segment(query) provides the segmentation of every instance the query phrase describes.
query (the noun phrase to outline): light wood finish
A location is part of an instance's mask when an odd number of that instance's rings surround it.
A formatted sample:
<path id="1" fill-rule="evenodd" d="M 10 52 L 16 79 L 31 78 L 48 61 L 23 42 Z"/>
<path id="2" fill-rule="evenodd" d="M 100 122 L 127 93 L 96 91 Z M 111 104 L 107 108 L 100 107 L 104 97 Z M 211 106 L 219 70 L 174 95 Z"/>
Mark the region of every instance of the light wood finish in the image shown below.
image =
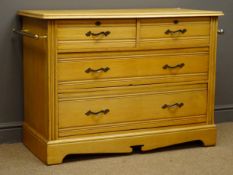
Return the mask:
<path id="1" fill-rule="evenodd" d="M 210 31 L 212 36 L 210 42 L 211 42 L 210 49 L 210 57 L 209 64 L 210 68 L 209 69 L 208 86 L 209 86 L 208 89 L 209 92 L 207 93 L 209 94 L 208 99 L 208 105 L 209 107 L 207 113 L 207 123 L 209 124 L 213 124 L 214 122 L 214 110 L 215 92 L 215 85 L 216 77 L 215 79 L 216 69 L 216 59 L 217 41 L 217 34 L 218 20 L 216 17 L 212 17 L 214 18 L 211 18 L 211 24 L 212 26 Z"/>
<path id="2" fill-rule="evenodd" d="M 96 135 L 86 136 L 78 138 L 62 139 L 54 141 L 47 141 L 40 140 L 36 133 L 31 130 L 25 129 L 25 134 L 28 134 L 25 138 L 24 142 L 28 147 L 36 156 L 49 165 L 54 164 L 61 164 L 64 158 L 68 154 L 73 154 L 78 153 L 82 154 L 99 153 L 129 153 L 133 151 L 132 146 L 142 145 L 142 150 L 146 151 L 175 144 L 193 141 L 198 140 L 202 141 L 205 146 L 211 146 L 216 144 L 216 125 L 189 125 L 188 127 L 184 125 L 184 126 L 178 128 L 162 129 L 158 130 L 158 129 L 131 130 L 126 132 L 122 131 L 115 133 L 100 134 Z M 43 145 L 47 145 L 43 151 Z M 44 150 L 47 152 L 46 157 L 44 152 Z"/>
<path id="3" fill-rule="evenodd" d="M 47 147 L 47 140 L 46 140 L 42 137 L 32 128 L 29 125 L 25 124 L 23 126 L 23 141 L 24 145 L 28 147 L 38 158 L 44 162 L 47 162 L 47 154 L 48 156 Z"/>
<path id="4" fill-rule="evenodd" d="M 117 47 L 134 47 L 136 38 L 136 20 L 84 20 L 86 21 L 81 20 L 69 21 L 65 24 L 64 21 L 57 21 L 57 33 L 58 49 L 61 50 L 74 49 L 74 50 L 86 48 L 84 49 L 96 49 L 110 47 L 112 48 Z M 91 35 L 89 36 L 85 35 L 89 32 L 94 34 L 98 34 L 101 32 L 108 32 L 110 33 L 106 36 L 102 34 L 96 36 Z M 96 21 L 100 25 L 95 25 Z"/>
<path id="5" fill-rule="evenodd" d="M 60 164 L 66 155 L 80 153 L 115 153 L 132 152 L 132 147 L 141 145 L 142 151 L 190 141 L 201 140 L 205 146 L 216 145 L 216 131 L 213 116 L 214 109 L 216 42 L 218 16 L 224 15 L 222 12 L 181 9 L 127 9 L 123 10 L 72 10 L 68 11 L 56 10 L 27 10 L 19 11 L 19 15 L 23 16 L 23 29 L 36 34 L 48 36 L 45 38 L 35 39 L 23 37 L 24 63 L 24 107 L 23 142 L 39 159 L 48 164 Z M 102 33 L 97 37 L 85 35 L 90 31 L 95 33 L 110 31 L 106 36 Z M 170 105 L 177 104 L 172 107 L 162 108 L 164 104 Z M 168 29 L 176 34 L 165 34 Z M 104 110 L 97 115 L 92 113 Z M 90 67 L 92 72 L 87 72 Z M 178 31 L 184 29 L 184 33 Z"/>
<path id="6" fill-rule="evenodd" d="M 57 24 L 57 37 L 58 41 L 88 40 L 111 40 L 116 39 L 114 40 L 129 39 L 135 39 L 136 35 L 136 20 L 131 19 L 133 20 L 86 20 L 58 21 Z M 88 32 L 90 31 L 95 34 L 101 32 L 105 32 L 107 31 L 112 32 L 107 36 L 102 35 L 96 36 L 86 36 L 87 31 Z"/>
<path id="7" fill-rule="evenodd" d="M 145 84 L 163 83 L 178 82 L 193 82 L 194 84 L 199 82 L 207 82 L 207 73 L 200 73 L 179 74 L 182 73 L 182 69 L 166 70 L 165 72 L 169 72 L 169 74 L 152 76 L 143 76 L 120 78 L 121 77 L 113 78 L 114 77 L 109 78 L 102 74 L 92 75 L 87 75 L 90 76 L 89 80 L 80 80 L 58 81 L 58 92 L 68 92 L 76 91 L 77 88 L 86 88 L 116 86 L 134 85 Z M 109 61 L 112 60 L 120 60 L 115 62 L 121 63 L 125 60 L 130 60 L 127 62 L 134 60 L 143 64 L 143 62 L 136 58 L 144 58 L 145 56 L 149 56 L 152 58 L 178 58 L 183 56 L 194 57 L 204 57 L 209 54 L 209 50 L 205 47 L 206 48 L 197 48 L 169 50 L 150 50 L 150 52 L 146 51 L 114 52 L 97 52 L 89 53 L 91 52 L 83 53 L 70 53 L 58 54 L 59 67 L 60 63 L 71 63 L 71 65 L 75 65 L 75 63 L 90 62 L 93 64 L 97 64 L 100 60 L 102 62 L 105 60 Z M 139 63 L 141 70 L 133 68 L 130 70 L 126 70 L 124 67 L 124 72 L 119 71 L 118 74 L 124 74 L 127 72 L 134 72 L 134 74 L 141 74 L 142 70 L 145 70 L 147 72 L 148 65 L 142 67 Z M 201 64 L 191 66 L 190 69 L 199 69 L 206 64 L 203 64 L 205 59 L 203 59 Z M 83 71 L 79 69 L 72 69 L 68 70 L 66 69 L 61 73 L 69 72 L 73 72 L 80 71 L 83 75 L 85 68 Z M 149 65 L 151 68 L 151 72 L 159 71 L 163 65 L 160 66 L 158 70 Z M 80 77 L 77 73 L 74 74 L 72 73 L 72 78 L 73 76 Z M 132 64 L 128 64 L 123 66 L 128 68 Z M 60 72 L 58 67 L 58 78 Z M 154 63 L 157 60 L 152 59 Z M 106 58 L 103 60 L 101 59 Z M 195 53 L 195 55 L 192 54 Z"/>
<path id="8" fill-rule="evenodd" d="M 125 78 L 107 79 L 103 79 L 97 80 L 99 79 L 90 80 L 78 81 L 74 81 L 60 82 L 58 85 L 58 92 L 61 96 L 64 92 L 77 92 L 77 89 L 88 89 L 92 88 L 94 89 L 99 88 L 97 89 L 108 87 L 113 87 L 117 86 L 121 87 L 134 86 L 145 84 L 147 84 L 152 85 L 150 84 L 172 83 L 177 82 L 197 84 L 200 83 L 207 83 L 208 81 L 208 74 L 206 73 L 197 73 L 199 74 L 194 74 L 174 75 L 158 76 L 138 77 Z"/>
<path id="9" fill-rule="evenodd" d="M 107 87 L 109 88 L 104 87 L 100 88 L 101 87 L 95 88 L 84 88 L 86 89 L 77 88 L 75 92 L 66 93 L 62 93 L 58 94 L 58 100 L 60 101 L 64 101 L 77 100 L 81 98 L 91 99 L 95 99 L 101 97 L 120 97 L 131 96 L 137 94 L 143 94 L 147 93 L 151 94 L 155 93 L 159 94 L 163 93 L 170 92 L 177 90 L 180 90 L 182 86 L 184 91 L 184 89 L 187 89 L 192 90 L 201 89 L 205 89 L 207 88 L 207 84 L 203 84 L 196 82 L 196 84 L 193 84 L 193 82 L 183 82 L 179 83 L 166 83 L 165 87 L 164 84 L 150 84 L 134 86 L 125 86 Z"/>
<path id="10" fill-rule="evenodd" d="M 119 48 L 130 48 L 128 49 L 134 48 L 136 44 L 135 40 L 129 39 L 127 40 L 95 40 L 77 41 L 58 41 L 58 52 L 77 52 L 86 49 L 86 51 L 91 51 L 95 50 L 96 51 L 100 50 L 102 51 L 109 47 L 110 49 L 108 50 L 116 50 Z"/>
<path id="11" fill-rule="evenodd" d="M 83 99 L 69 100 L 63 101 L 59 103 L 59 128 L 75 127 L 84 126 L 96 125 L 109 124 L 120 123 L 134 121 L 151 120 L 163 118 L 169 118 L 185 116 L 193 116 L 202 115 L 206 114 L 206 110 L 207 92 L 205 89 L 199 89 L 190 91 L 181 89 L 182 91 L 176 90 L 178 91 L 164 92 L 164 94 L 159 94 L 155 92 L 141 93 L 136 93 L 129 96 L 119 97 L 116 96 L 112 97 L 104 97 L 93 99 Z M 92 114 L 88 116 L 86 114 L 89 110 L 95 112 L 101 111 L 107 109 L 110 111 L 106 114 L 101 113 L 97 115 Z M 176 103 L 183 103 L 183 106 L 179 108 L 180 107 L 175 106 L 171 108 L 162 109 L 163 105 L 172 105 Z"/>
<path id="12" fill-rule="evenodd" d="M 35 40 L 31 38 L 27 38 L 23 38 L 23 43 L 24 47 L 23 48 L 24 58 L 23 62 L 24 72 L 23 70 L 24 78 L 24 123 L 28 124 L 35 130 L 43 136 L 44 138 L 49 139 L 49 121 L 48 123 L 49 115 L 49 98 L 50 94 L 49 93 L 48 86 L 49 82 L 48 77 L 49 72 L 48 71 L 48 50 L 47 52 L 48 43 L 44 40 Z M 35 32 L 43 35 L 47 33 L 47 22 L 35 19 L 28 18 L 24 18 L 23 23 L 23 27 L 30 31 L 35 31 Z"/>
<path id="13" fill-rule="evenodd" d="M 129 122 L 119 123 L 115 124 L 115 123 L 111 124 L 101 125 L 102 126 L 95 125 L 79 127 L 75 127 L 63 128 L 59 129 L 59 137 L 60 139 L 69 138 L 74 138 L 83 136 L 89 134 L 99 134 L 108 132 L 113 132 L 118 131 L 116 132 L 127 130 L 133 130 L 145 128 L 156 128 L 159 130 L 163 127 L 169 128 L 168 127 L 191 125 L 195 124 L 196 125 L 202 125 L 206 123 L 206 115 L 199 115 L 197 116 L 180 117 L 166 118 L 160 119 L 144 120 Z"/>
<path id="14" fill-rule="evenodd" d="M 210 24 L 210 17 L 197 17 L 199 16 L 190 17 L 184 16 L 186 17 L 178 17 L 174 16 L 171 18 L 144 18 L 140 19 L 142 27 L 143 26 L 159 25 L 166 26 L 171 26 L 175 25 L 176 26 L 180 26 L 192 24 L 199 24 L 197 25 L 204 24 Z"/>
<path id="15" fill-rule="evenodd" d="M 49 140 L 54 140 L 58 138 L 58 126 L 57 122 L 58 122 L 56 115 L 57 116 L 58 109 L 57 108 L 57 74 L 56 76 L 57 58 L 56 39 L 56 26 L 55 21 L 48 21 L 48 41 L 47 39 L 48 47 L 48 57 L 47 61 L 48 67 L 48 83 L 49 97 L 48 101 L 49 111 Z"/>
<path id="16" fill-rule="evenodd" d="M 99 42 L 97 41 L 104 40 L 114 40 L 112 41 L 113 43 L 115 39 L 116 40 L 131 39 L 135 39 L 136 34 L 135 33 L 135 27 L 97 27 L 81 27 L 77 26 L 73 27 L 70 27 L 58 28 L 57 32 L 58 36 L 58 41 L 69 41 L 80 40 L 88 40 Z M 95 34 L 97 34 L 101 32 L 105 32 L 107 31 L 112 32 L 107 36 L 102 35 L 96 36 L 86 36 L 86 34 L 90 31 Z"/>
<path id="17" fill-rule="evenodd" d="M 155 48 L 159 49 L 180 48 L 185 48 L 202 47 L 208 47 L 210 38 L 208 37 L 178 37 L 174 38 L 170 38 L 154 39 L 141 39 L 140 44 L 139 42 L 139 47 L 146 48 L 151 48 L 151 49 Z"/>
<path id="18" fill-rule="evenodd" d="M 138 130 L 134 131 L 132 130 L 127 132 L 109 133 L 112 135 L 98 136 L 93 136 L 81 138 L 71 139 L 52 141 L 48 143 L 48 163 L 61 163 L 63 158 L 67 155 L 67 152 L 72 153 L 113 153 L 111 152 L 120 153 L 128 153 L 132 152 L 132 146 L 142 145 L 142 151 L 146 151 L 161 147 L 169 146 L 169 145 L 187 142 L 190 141 L 198 140 L 202 141 L 205 146 L 215 145 L 216 135 L 216 130 L 215 125 L 195 126 L 190 125 L 189 127 L 172 128 L 165 130 L 161 129 L 161 130 L 152 129 Z"/>
<path id="19" fill-rule="evenodd" d="M 175 75 L 186 74 L 203 73 L 207 73 L 208 69 L 208 60 L 209 54 L 181 55 L 162 55 L 158 56 L 151 54 L 148 51 L 148 54 L 142 55 L 133 55 L 125 57 L 109 57 L 102 54 L 102 58 L 96 57 L 81 58 L 77 58 L 78 61 L 75 61 L 76 58 L 72 58 L 71 60 L 67 59 L 58 63 L 58 81 L 72 81 L 83 80 L 102 79 L 119 78 L 136 77 L 140 77 L 156 75 Z M 93 72 L 87 73 L 88 68 L 95 70 L 102 68 L 109 68 L 108 72 Z M 170 68 L 164 68 L 165 65 L 171 66 L 175 66 L 180 64 L 184 64 L 184 67 Z"/>
<path id="20" fill-rule="evenodd" d="M 57 36 L 58 52 L 80 52 L 80 49 L 91 50 L 104 50 L 107 48 L 111 50 L 122 49 L 129 48 L 127 49 L 144 48 L 173 48 L 196 47 L 203 47 L 209 45 L 210 25 L 210 18 L 202 17 L 203 18 L 178 18 L 166 20 L 167 19 L 162 19 L 160 23 L 158 19 L 138 19 L 136 24 L 136 20 L 116 20 L 116 24 L 114 20 L 67 20 L 67 23 L 64 23 L 64 20 L 57 22 Z M 102 34 L 97 36 L 86 36 L 87 32 L 91 32 L 97 34 L 101 32 L 110 32 L 110 34 L 106 36 Z M 174 34 L 166 34 L 167 30 L 173 31 L 182 30 L 186 30 L 186 33 L 177 32 Z M 99 26 L 94 24 L 99 21 Z"/>
<path id="21" fill-rule="evenodd" d="M 215 16 L 221 16 L 224 14 L 220 11 L 215 11 L 193 10 L 189 9 L 173 8 L 150 8 L 146 9 L 113 9 L 91 10 L 22 10 L 18 12 L 19 15 L 24 16 L 43 19 L 98 19 L 98 18 L 102 19 L 111 18 L 109 19 L 116 18 L 150 18 L 156 18 L 177 17 L 187 17 L 208 16 L 206 17 Z"/>
<path id="22" fill-rule="evenodd" d="M 192 18 L 187 18 L 189 19 L 183 18 L 177 18 L 173 19 L 165 20 L 166 19 L 161 20 L 155 19 L 157 20 L 149 19 L 142 19 L 140 23 L 141 25 L 140 34 L 140 38 L 144 39 L 149 38 L 147 39 L 162 38 L 172 38 L 185 37 L 204 36 L 208 36 L 210 32 L 210 19 L 208 18 L 196 18 L 198 19 Z M 173 34 L 166 34 L 166 31 L 169 30 L 171 31 L 184 30 L 185 28 L 186 32 L 184 33 L 180 33 L 180 32 Z"/>

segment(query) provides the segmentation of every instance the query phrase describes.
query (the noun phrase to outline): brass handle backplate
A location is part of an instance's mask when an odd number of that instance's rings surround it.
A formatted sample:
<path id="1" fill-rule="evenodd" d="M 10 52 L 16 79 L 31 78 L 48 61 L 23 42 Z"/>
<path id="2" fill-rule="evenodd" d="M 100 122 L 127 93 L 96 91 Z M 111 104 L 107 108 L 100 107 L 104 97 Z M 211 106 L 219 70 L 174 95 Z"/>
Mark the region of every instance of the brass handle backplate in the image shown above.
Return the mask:
<path id="1" fill-rule="evenodd" d="M 172 34 L 170 35 L 179 33 L 183 34 L 187 32 L 187 29 L 181 29 L 174 31 L 173 31 L 169 29 L 164 33 L 168 35 L 168 34 Z"/>
<path id="2" fill-rule="evenodd" d="M 87 73 L 91 73 L 91 72 L 95 73 L 100 72 L 107 72 L 111 69 L 108 67 L 103 68 L 95 69 L 89 68 L 84 71 Z"/>
<path id="3" fill-rule="evenodd" d="M 85 34 L 87 37 L 93 36 L 97 36 L 102 35 L 106 37 L 112 32 L 108 31 L 103 32 L 105 31 L 103 31 L 98 33 L 94 33 L 90 31 Z"/>
<path id="4" fill-rule="evenodd" d="M 111 111 L 108 109 L 104 109 L 106 110 L 97 111 L 99 112 L 94 112 L 90 110 L 89 111 L 85 113 L 85 115 L 90 116 L 91 115 L 95 115 L 104 114 L 105 115 Z"/>
<path id="5" fill-rule="evenodd" d="M 167 64 L 163 66 L 163 69 L 173 69 L 178 68 L 182 68 L 186 65 L 183 63 L 179 64 L 178 64 L 174 66 L 171 66 Z"/>
<path id="6" fill-rule="evenodd" d="M 167 109 L 175 107 L 182 108 L 180 107 L 184 106 L 184 103 L 175 103 L 171 105 L 165 104 L 162 106 L 162 109 L 166 109 L 167 107 Z"/>

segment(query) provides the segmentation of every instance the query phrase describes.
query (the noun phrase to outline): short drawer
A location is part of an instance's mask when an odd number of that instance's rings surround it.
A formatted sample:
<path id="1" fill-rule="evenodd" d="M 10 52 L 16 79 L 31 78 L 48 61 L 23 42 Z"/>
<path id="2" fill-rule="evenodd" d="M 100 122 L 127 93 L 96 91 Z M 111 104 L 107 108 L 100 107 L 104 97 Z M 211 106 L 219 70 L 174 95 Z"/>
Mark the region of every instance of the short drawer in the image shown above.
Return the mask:
<path id="1" fill-rule="evenodd" d="M 176 90 L 163 92 L 161 91 L 150 91 L 142 93 L 131 93 L 123 95 L 120 94 L 112 96 L 111 95 L 107 96 L 102 95 L 102 96 L 79 98 L 72 97 L 61 99 L 59 101 L 59 129 L 80 127 L 84 127 L 93 126 L 98 127 L 98 126 L 115 124 L 155 120 L 164 119 L 172 120 L 176 118 L 188 117 L 195 116 L 206 115 L 206 110 L 207 94 L 206 85 L 197 85 L 189 90 L 184 86 L 176 87 Z"/>
<path id="2" fill-rule="evenodd" d="M 118 19 L 114 20 L 110 20 L 106 19 L 104 20 L 65 20 L 57 21 L 57 39 L 58 51 L 76 51 L 79 49 L 91 49 L 89 50 L 112 48 L 125 47 L 129 48 L 131 47 L 135 47 L 136 31 L 136 20 L 130 19 L 120 20 Z"/>
<path id="3" fill-rule="evenodd" d="M 171 48 L 200 47 L 209 45 L 210 27 L 210 18 L 203 17 L 201 18 L 177 18 L 155 19 L 142 19 L 140 22 L 140 46 L 145 47 L 167 48 Z"/>
<path id="4" fill-rule="evenodd" d="M 107 55 L 102 54 L 99 56 L 95 55 L 91 55 L 84 57 L 76 55 L 75 57 L 67 58 L 59 61 L 58 66 L 58 81 L 62 82 L 65 81 L 93 80 L 102 79 L 123 78 L 136 77 L 157 76 L 178 75 L 187 74 L 208 73 L 208 53 L 184 54 L 178 54 L 176 53 L 161 55 L 152 52 L 150 53 L 145 53 L 141 55 L 135 53 L 131 55 L 123 55 L 119 56 L 115 55 Z"/>

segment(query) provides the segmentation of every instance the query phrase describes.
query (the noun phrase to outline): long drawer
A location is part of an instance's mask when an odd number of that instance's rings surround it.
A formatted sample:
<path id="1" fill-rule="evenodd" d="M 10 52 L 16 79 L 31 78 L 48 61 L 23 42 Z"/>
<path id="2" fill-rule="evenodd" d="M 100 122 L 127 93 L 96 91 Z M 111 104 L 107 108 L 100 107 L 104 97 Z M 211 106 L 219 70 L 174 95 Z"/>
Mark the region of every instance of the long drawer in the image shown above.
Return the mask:
<path id="1" fill-rule="evenodd" d="M 62 82 L 65 81 L 95 80 L 121 78 L 155 76 L 161 76 L 182 75 L 187 74 L 208 73 L 208 53 L 178 54 L 177 53 L 160 55 L 153 52 L 149 52 L 141 55 L 136 53 L 131 55 L 117 55 L 101 54 L 100 56 L 96 55 L 86 55 L 85 57 L 77 55 L 74 57 L 64 59 L 59 61 L 58 66 L 58 81 Z"/>
<path id="2" fill-rule="evenodd" d="M 90 92 L 90 97 L 77 97 L 71 95 L 67 98 L 65 94 L 59 101 L 59 127 L 61 131 L 71 128 L 94 127 L 98 129 L 88 132 L 98 132 L 99 130 L 103 130 L 102 126 L 111 125 L 119 125 L 123 123 L 142 122 L 141 127 L 143 127 L 143 121 L 149 122 L 163 119 L 167 120 L 167 122 L 178 119 L 177 124 L 184 124 L 182 118 L 185 117 L 191 117 L 185 123 L 192 123 L 200 122 L 200 120 L 191 119 L 194 116 L 206 116 L 207 88 L 205 84 L 200 85 L 191 85 L 176 87 L 160 88 L 160 90 L 152 89 L 143 91 L 145 87 L 138 87 L 138 91 L 134 89 L 126 94 L 111 94 L 92 96 Z M 156 126 L 160 126 L 157 121 Z M 118 129 L 124 129 L 123 128 L 119 126 Z M 205 118 L 202 117 L 202 123 Z M 126 126 L 129 128 L 130 124 Z M 108 128 L 107 131 L 112 130 Z"/>

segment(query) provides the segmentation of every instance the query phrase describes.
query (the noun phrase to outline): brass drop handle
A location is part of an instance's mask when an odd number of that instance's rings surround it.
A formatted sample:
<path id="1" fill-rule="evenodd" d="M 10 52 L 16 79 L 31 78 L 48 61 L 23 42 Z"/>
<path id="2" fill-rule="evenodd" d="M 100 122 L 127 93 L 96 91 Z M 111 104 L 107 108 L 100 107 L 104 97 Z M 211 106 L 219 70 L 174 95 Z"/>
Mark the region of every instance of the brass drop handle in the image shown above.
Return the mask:
<path id="1" fill-rule="evenodd" d="M 186 65 L 183 63 L 179 64 L 178 64 L 174 66 L 171 66 L 167 64 L 163 66 L 163 69 L 173 69 L 178 68 L 182 68 Z"/>
<path id="2" fill-rule="evenodd" d="M 99 112 L 94 112 L 90 110 L 84 114 L 88 116 L 93 115 L 97 115 L 101 114 L 101 113 L 105 115 L 111 111 L 108 109 L 104 109 L 106 110 L 97 111 Z"/>
<path id="3" fill-rule="evenodd" d="M 174 31 L 173 31 L 169 29 L 164 33 L 168 35 L 171 34 L 171 35 L 174 34 L 179 33 L 183 34 L 187 32 L 187 29 L 181 29 Z"/>
<path id="4" fill-rule="evenodd" d="M 162 106 L 162 109 L 167 109 L 175 107 L 182 108 L 180 107 L 184 106 L 184 103 L 175 103 L 171 105 L 165 104 Z"/>
<path id="5" fill-rule="evenodd" d="M 95 69 L 89 68 L 84 71 L 87 73 L 91 73 L 94 72 L 92 73 L 103 72 L 107 72 L 111 69 L 108 67 L 103 68 Z"/>
<path id="6" fill-rule="evenodd" d="M 85 34 L 87 37 L 93 36 L 97 36 L 102 35 L 106 37 L 112 32 L 108 31 L 103 32 L 105 31 L 103 31 L 98 33 L 94 33 L 90 31 Z"/>

